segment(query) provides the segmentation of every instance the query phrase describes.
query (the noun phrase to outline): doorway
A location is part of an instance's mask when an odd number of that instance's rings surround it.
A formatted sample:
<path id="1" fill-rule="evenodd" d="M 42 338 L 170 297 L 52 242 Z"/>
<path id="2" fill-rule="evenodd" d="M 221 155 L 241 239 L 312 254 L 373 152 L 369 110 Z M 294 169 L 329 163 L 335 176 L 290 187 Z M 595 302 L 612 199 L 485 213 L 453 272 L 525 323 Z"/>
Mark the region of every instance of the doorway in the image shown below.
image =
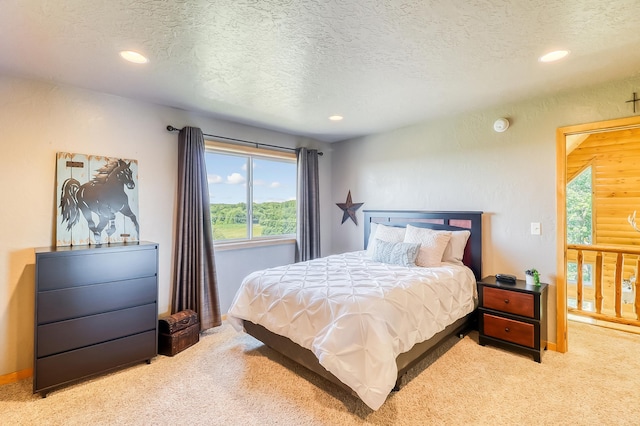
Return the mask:
<path id="1" fill-rule="evenodd" d="M 575 148 L 575 144 L 586 139 L 590 135 L 623 130 L 629 130 L 640 131 L 640 117 L 626 118 L 566 127 L 558 128 L 556 133 L 557 173 L 557 236 L 557 276 L 556 291 L 557 295 L 556 306 L 557 318 L 556 351 L 565 353 L 568 349 L 567 329 L 568 311 L 567 276 L 567 212 L 566 208 L 567 190 L 567 155 Z"/>

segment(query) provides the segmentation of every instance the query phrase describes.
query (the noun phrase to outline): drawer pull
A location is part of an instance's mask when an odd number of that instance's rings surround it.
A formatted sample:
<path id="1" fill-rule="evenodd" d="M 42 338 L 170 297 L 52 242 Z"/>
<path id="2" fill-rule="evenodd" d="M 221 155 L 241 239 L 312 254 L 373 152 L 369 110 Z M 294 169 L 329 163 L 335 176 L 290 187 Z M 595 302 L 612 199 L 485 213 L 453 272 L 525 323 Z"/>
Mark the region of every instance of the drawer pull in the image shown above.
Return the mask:
<path id="1" fill-rule="evenodd" d="M 511 330 L 507 327 L 505 327 L 505 332 L 509 332 Z"/>
<path id="2" fill-rule="evenodd" d="M 509 302 L 509 299 L 505 299 L 504 302 L 506 304 L 510 303 Z"/>

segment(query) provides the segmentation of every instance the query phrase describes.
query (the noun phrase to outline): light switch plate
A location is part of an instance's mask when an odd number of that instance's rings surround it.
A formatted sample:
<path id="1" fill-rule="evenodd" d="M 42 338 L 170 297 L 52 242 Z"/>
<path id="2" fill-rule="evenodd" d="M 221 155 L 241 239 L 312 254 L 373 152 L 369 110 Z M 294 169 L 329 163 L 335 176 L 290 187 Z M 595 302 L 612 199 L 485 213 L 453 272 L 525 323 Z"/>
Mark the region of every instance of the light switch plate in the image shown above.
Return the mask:
<path id="1" fill-rule="evenodd" d="M 531 234 L 534 235 L 541 235 L 541 224 L 539 223 L 531 223 Z"/>

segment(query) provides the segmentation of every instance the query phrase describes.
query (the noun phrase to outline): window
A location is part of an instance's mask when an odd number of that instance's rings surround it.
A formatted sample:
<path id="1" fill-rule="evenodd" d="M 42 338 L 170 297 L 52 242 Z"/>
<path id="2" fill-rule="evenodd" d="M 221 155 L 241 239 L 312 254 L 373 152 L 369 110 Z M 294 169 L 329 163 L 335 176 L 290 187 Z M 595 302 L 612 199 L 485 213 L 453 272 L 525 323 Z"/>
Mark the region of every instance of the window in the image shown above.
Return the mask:
<path id="1" fill-rule="evenodd" d="M 233 242 L 295 237 L 296 229 L 296 190 L 297 168 L 295 154 L 291 153 L 239 146 L 207 141 L 206 160 L 211 208 L 211 214 L 214 242 Z"/>
<path id="2" fill-rule="evenodd" d="M 579 174 L 567 184 L 566 193 L 567 223 L 567 244 L 592 245 L 592 212 L 593 208 L 592 199 L 592 167 L 588 166 Z"/>
<path id="3" fill-rule="evenodd" d="M 592 273 L 593 269 L 593 265 L 588 263 L 583 263 L 582 268 L 583 273 L 582 280 L 584 286 L 589 287 L 593 285 Z M 572 284 L 577 284 L 577 273 L 578 271 L 577 262 L 569 261 L 567 263 L 567 283 Z"/>

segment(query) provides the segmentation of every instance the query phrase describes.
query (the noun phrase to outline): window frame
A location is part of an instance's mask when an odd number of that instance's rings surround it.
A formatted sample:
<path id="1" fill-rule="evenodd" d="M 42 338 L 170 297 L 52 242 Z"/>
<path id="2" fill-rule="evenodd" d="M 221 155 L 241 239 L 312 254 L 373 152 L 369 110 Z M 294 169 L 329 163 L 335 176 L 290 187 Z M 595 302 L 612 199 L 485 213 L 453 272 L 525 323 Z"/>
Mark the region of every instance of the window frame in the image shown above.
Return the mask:
<path id="1" fill-rule="evenodd" d="M 293 243 L 296 243 L 296 233 L 288 234 L 253 237 L 253 158 L 261 159 L 290 162 L 297 165 L 297 157 L 295 152 L 286 150 L 281 150 L 247 146 L 214 140 L 205 139 L 205 155 L 210 152 L 219 154 L 243 156 L 248 158 L 247 165 L 247 188 L 246 192 L 247 214 L 247 232 L 248 238 L 242 238 L 218 241 L 213 240 L 215 249 L 219 251 Z M 296 175 L 296 203 L 297 201 L 297 186 L 298 184 Z"/>

